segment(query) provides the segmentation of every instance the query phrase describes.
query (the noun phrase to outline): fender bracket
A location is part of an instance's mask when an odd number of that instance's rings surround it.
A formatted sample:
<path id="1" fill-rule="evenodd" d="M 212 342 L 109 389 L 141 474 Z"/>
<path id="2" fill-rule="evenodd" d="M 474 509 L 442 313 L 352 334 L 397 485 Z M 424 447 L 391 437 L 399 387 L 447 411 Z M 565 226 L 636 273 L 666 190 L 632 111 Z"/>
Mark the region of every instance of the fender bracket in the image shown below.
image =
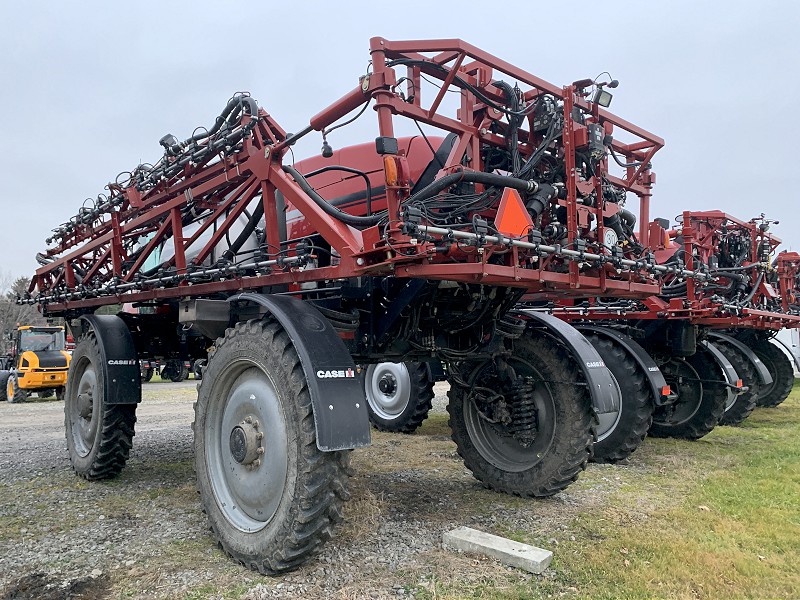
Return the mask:
<path id="1" fill-rule="evenodd" d="M 139 362 L 131 333 L 124 321 L 116 315 L 85 315 L 80 317 L 94 332 L 97 340 L 104 371 L 104 402 L 109 405 L 132 404 L 137 404 L 141 402 L 141 383 Z"/>
<path id="2" fill-rule="evenodd" d="M 514 311 L 527 317 L 536 323 L 543 326 L 561 342 L 565 345 L 579 365 L 589 385 L 593 406 L 598 415 L 620 411 L 621 400 L 618 388 L 604 362 L 590 342 L 574 327 L 556 317 L 542 312 L 525 309 L 519 309 Z"/>
<path id="3" fill-rule="evenodd" d="M 317 446 L 322 451 L 334 451 L 368 446 L 371 442 L 369 421 L 363 385 L 357 368 L 348 350 L 330 323 L 312 304 L 286 296 L 266 295 L 254 293 L 241 293 L 228 299 L 233 313 L 238 305 L 253 305 L 264 309 L 278 320 L 287 332 L 297 351 L 309 388 L 317 436 Z M 258 316 L 247 314 L 248 318 Z"/>

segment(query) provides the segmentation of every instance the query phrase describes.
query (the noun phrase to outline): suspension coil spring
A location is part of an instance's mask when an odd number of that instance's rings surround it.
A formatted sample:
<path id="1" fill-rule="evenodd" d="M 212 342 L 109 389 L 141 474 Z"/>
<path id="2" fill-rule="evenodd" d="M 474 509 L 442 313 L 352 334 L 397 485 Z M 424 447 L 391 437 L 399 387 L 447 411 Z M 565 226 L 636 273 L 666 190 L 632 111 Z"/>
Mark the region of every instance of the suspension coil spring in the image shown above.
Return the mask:
<path id="1" fill-rule="evenodd" d="M 538 426 L 537 417 L 537 411 L 533 396 L 535 385 L 534 379 L 530 377 L 519 377 L 513 383 L 510 391 L 506 396 L 506 402 L 508 403 L 511 419 L 508 429 L 519 443 L 524 447 L 529 447 L 535 440 Z"/>
<path id="2" fill-rule="evenodd" d="M 527 325 L 525 320 L 509 315 L 505 315 L 496 322 L 496 330 L 499 335 L 511 339 L 519 339 L 523 334 Z"/>

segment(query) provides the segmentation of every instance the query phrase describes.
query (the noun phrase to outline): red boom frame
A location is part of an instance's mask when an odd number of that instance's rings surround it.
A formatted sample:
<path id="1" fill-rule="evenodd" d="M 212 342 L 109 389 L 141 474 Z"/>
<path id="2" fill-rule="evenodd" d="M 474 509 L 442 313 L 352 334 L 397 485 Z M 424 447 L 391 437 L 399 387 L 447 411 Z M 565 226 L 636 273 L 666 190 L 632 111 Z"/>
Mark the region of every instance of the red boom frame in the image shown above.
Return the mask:
<path id="1" fill-rule="evenodd" d="M 659 283 L 652 266 L 641 261 L 622 269 L 608 266 L 604 250 L 598 268 L 588 274 L 559 248 L 549 254 L 521 245 L 483 241 L 481 251 L 454 259 L 436 251 L 435 244 L 402 232 L 400 205 L 409 193 L 404 156 L 394 156 L 386 161 L 389 226 L 357 229 L 329 216 L 282 168 L 281 160 L 293 141 L 313 130 L 321 131 L 365 103 L 374 100 L 380 136 L 394 137 L 394 117 L 406 117 L 458 135 L 458 140 L 440 176 L 463 170 L 461 156 L 471 157 L 470 169 L 482 171 L 480 144 L 504 145 L 506 140 L 489 129 L 502 116 L 468 90 L 461 90 L 461 105 L 456 118 L 440 113 L 442 101 L 457 76 L 501 104 L 505 99 L 500 89 L 492 84 L 494 71 L 524 84 L 523 100 L 530 103 L 543 93 L 562 99 L 565 109 L 563 137 L 568 170 L 566 206 L 569 243 L 574 243 L 578 226 L 594 217 L 599 238 L 603 240 L 603 208 L 578 205 L 577 190 L 595 188 L 602 199 L 602 177 L 639 197 L 640 244 L 649 247 L 648 213 L 654 175 L 650 170 L 651 159 L 664 140 L 598 107 L 586 98 L 587 80 L 560 88 L 459 40 L 391 42 L 382 38 L 371 39 L 372 73 L 362 78 L 357 87 L 311 119 L 310 126 L 296 136 L 289 136 L 264 109 L 244 114 L 234 128 L 242 133 L 234 152 L 224 152 L 184 165 L 180 171 L 142 191 L 126 182 L 109 184 L 110 198 L 81 213 L 57 232 L 55 246 L 45 253 L 31 285 L 31 301 L 40 301 L 49 312 L 81 311 L 107 303 L 156 301 L 192 295 L 202 296 L 248 288 L 363 275 L 382 274 L 520 287 L 536 291 L 557 290 L 643 297 L 659 292 Z M 202 264 L 242 212 L 257 199 L 263 204 L 267 241 L 275 250 L 249 270 L 230 266 L 205 269 Z M 278 190 L 339 253 L 339 264 L 312 270 L 296 268 L 303 260 L 291 247 L 280 254 L 276 194 Z M 615 126 L 636 138 L 633 143 L 611 142 L 611 147 L 633 164 L 622 176 L 611 175 L 605 158 L 590 181 L 579 180 L 574 168 L 573 149 L 587 142 L 586 124 L 571 119 L 573 105 L 580 108 L 610 136 Z M 142 268 L 150 254 L 165 243 L 173 245 L 174 256 L 158 277 L 146 275 Z M 197 209 L 214 211 L 201 228 L 190 235 L 183 232 L 181 209 L 191 202 Z M 195 259 L 187 264 L 186 251 L 212 223 L 224 220 Z M 441 80 L 441 89 L 428 107 L 422 105 L 420 79 L 424 76 Z M 405 80 L 414 93 L 411 102 L 398 92 L 397 67 L 386 61 L 409 61 Z M 520 149 L 524 153 L 533 151 L 534 134 L 520 129 Z M 552 261 L 561 261 L 567 268 L 555 268 Z M 511 250 L 501 262 L 497 253 Z"/>

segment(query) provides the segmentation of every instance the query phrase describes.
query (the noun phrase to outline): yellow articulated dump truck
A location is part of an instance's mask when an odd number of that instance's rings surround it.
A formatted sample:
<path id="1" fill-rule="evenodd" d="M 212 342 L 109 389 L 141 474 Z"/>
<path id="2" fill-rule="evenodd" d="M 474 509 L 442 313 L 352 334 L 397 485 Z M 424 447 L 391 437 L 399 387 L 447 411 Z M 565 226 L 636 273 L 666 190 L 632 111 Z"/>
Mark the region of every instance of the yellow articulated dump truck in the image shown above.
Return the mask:
<path id="1" fill-rule="evenodd" d="M 62 399 L 67 379 L 67 375 L 71 356 L 65 349 L 65 335 L 64 328 L 59 326 L 20 326 L 16 331 L 11 351 L 2 359 L 4 369 L 0 371 L 0 390 L 5 390 L 6 401 L 14 403 L 25 401 L 31 393 L 36 393 L 39 397 L 46 398 L 55 394 L 58 399 Z"/>

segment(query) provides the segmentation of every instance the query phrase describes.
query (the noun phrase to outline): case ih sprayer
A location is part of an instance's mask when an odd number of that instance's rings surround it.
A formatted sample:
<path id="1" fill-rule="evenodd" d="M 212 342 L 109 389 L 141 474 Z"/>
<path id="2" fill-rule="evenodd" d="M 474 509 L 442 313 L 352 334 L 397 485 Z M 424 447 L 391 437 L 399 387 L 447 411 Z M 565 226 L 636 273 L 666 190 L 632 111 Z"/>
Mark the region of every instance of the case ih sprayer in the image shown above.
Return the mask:
<path id="1" fill-rule="evenodd" d="M 618 461 L 633 452 L 646 434 L 697 439 L 709 433 L 718 422 L 731 425 L 741 423 L 757 405 L 776 406 L 788 396 L 794 381 L 793 367 L 786 353 L 768 340 L 780 329 L 800 326 L 797 298 L 798 254 L 785 252 L 773 256 L 781 241 L 769 232 L 770 221 L 762 216 L 746 222 L 719 211 L 685 212 L 678 217 L 678 226 L 665 232 L 668 222 L 653 222 L 662 238 L 649 238 L 659 264 L 683 266 L 709 275 L 704 280 L 667 274 L 662 292 L 642 301 L 621 299 L 555 300 L 545 309 L 574 324 L 595 345 L 619 383 L 623 399 L 619 415 L 607 415 L 608 427 L 599 429 L 595 457 Z M 654 376 L 670 384 L 671 396 L 658 394 Z M 543 303 L 530 296 L 525 299 L 541 309 Z"/>
<path id="2" fill-rule="evenodd" d="M 289 134 L 247 94 L 235 95 L 209 129 L 199 128 L 183 142 L 170 134 L 162 138 L 163 157 L 121 176 L 51 236 L 25 301 L 39 303 L 46 315 L 65 317 L 82 336 L 74 352 L 66 394 L 66 435 L 73 469 L 88 480 L 117 476 L 129 456 L 141 393 L 139 357 L 179 356 L 187 361 L 208 358 L 195 409 L 194 447 L 200 499 L 221 545 L 232 557 L 261 572 L 276 573 L 297 567 L 329 538 L 347 497 L 348 451 L 369 444 L 370 432 L 359 366 L 391 361 L 441 361 L 447 369 L 451 434 L 466 465 L 488 488 L 523 496 L 549 496 L 568 486 L 589 461 L 596 417 L 620 412 L 619 389 L 592 345 L 575 328 L 550 315 L 515 308 L 525 293 L 642 299 L 661 293 L 662 276 L 707 278 L 679 264 L 659 265 L 645 243 L 632 243 L 633 215 L 622 206 L 630 194 L 638 199 L 643 233 L 648 234 L 653 157 L 663 140 L 606 111 L 614 81 L 582 80 L 559 88 L 459 40 L 395 42 L 375 37 L 370 41 L 371 67 L 350 92 L 310 119 L 301 132 Z M 378 123 L 375 142 L 334 151 L 328 141 L 333 131 L 372 108 Z M 323 156 L 292 165 L 291 145 L 314 132 L 322 133 Z M 112 304 L 132 305 L 137 311 L 99 316 L 94 310 Z M 427 137 L 419 124 L 441 132 Z"/>

